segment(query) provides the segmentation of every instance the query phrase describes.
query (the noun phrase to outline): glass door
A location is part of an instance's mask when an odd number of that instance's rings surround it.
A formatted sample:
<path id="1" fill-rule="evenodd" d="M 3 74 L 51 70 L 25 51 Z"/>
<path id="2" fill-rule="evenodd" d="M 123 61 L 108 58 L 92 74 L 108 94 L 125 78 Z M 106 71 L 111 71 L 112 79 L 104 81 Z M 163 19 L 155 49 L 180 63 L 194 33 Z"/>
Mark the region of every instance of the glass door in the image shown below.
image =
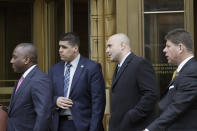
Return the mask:
<path id="1" fill-rule="evenodd" d="M 184 4 L 184 0 L 144 0 L 144 46 L 145 58 L 147 58 L 153 65 L 156 72 L 159 88 L 160 86 L 160 93 L 162 94 L 165 89 L 168 85 L 171 79 L 172 73 L 177 68 L 173 66 L 168 64 L 163 52 L 163 50 L 165 46 L 164 36 L 165 36 L 167 32 L 175 28 L 184 28 L 184 11 L 185 13 Z"/>

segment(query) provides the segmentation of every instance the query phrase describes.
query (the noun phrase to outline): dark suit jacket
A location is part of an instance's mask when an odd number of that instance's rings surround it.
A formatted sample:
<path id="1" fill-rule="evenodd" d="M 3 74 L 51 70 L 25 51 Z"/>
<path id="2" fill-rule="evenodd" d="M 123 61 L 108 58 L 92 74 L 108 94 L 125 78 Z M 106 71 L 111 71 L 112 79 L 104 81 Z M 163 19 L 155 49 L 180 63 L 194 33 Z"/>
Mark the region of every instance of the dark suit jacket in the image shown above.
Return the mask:
<path id="1" fill-rule="evenodd" d="M 8 110 L 8 112 L 7 131 L 48 131 L 50 123 L 49 124 L 51 117 L 52 95 L 52 87 L 49 80 L 48 76 L 44 73 L 36 66 L 29 73 L 25 78 L 19 88 L 17 92 L 15 94 L 16 86 L 15 87 L 12 94 L 10 104 Z"/>
<path id="2" fill-rule="evenodd" d="M 156 84 L 156 80 L 154 71 L 150 63 L 141 57 L 135 56 L 132 52 L 126 59 L 121 67 L 118 72 L 116 76 L 114 75 L 113 81 L 112 84 L 112 96 L 111 113 L 111 117 L 109 123 L 109 130 L 112 131 L 140 131 L 142 130 L 155 119 L 156 115 L 155 110 L 155 104 L 157 99 L 158 93 L 158 89 Z"/>
<path id="3" fill-rule="evenodd" d="M 100 64 L 97 63 L 85 58 L 81 56 L 76 70 L 74 74 L 71 86 L 70 96 L 69 96 L 72 101 L 73 101 L 73 105 L 71 108 L 72 117 L 76 128 L 77 128 L 77 131 L 103 131 L 102 119 L 104 114 L 105 106 L 105 86 L 101 68 Z M 54 91 L 54 104 L 55 104 L 58 97 L 60 96 L 64 96 L 63 92 L 64 88 L 64 69 L 65 61 L 64 63 L 63 61 L 58 63 L 52 67 L 51 68 L 49 72 L 49 75 L 53 83 Z M 54 130 L 56 131 L 58 130 L 59 120 L 59 110 L 58 108 L 54 111 L 53 118 Z"/>
<path id="4" fill-rule="evenodd" d="M 167 94 L 163 97 L 159 103 L 159 107 L 162 112 L 159 118 L 155 120 L 152 124 L 147 127 L 151 131 L 197 131 L 197 123 L 196 125 L 197 119 L 197 61 L 193 58 L 187 62 L 183 67 L 179 73 L 178 75 L 169 85 Z"/>

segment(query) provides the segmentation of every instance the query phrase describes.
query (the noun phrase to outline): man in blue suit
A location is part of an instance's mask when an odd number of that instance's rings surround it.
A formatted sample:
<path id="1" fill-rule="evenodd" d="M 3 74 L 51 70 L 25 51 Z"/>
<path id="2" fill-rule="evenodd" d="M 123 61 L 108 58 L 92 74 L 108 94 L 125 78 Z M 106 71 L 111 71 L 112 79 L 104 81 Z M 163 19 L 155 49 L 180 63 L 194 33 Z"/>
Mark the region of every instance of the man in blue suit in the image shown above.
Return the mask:
<path id="1" fill-rule="evenodd" d="M 27 43 L 23 43 L 18 45 L 17 45 L 13 52 L 11 61 L 14 72 L 21 73 L 22 73 L 21 79 L 19 80 L 14 88 L 11 98 L 10 103 L 8 110 L 8 112 L 7 131 L 48 131 L 50 127 L 51 118 L 52 100 L 52 87 L 50 81 L 50 80 L 47 75 L 38 68 L 37 63 L 37 52 L 35 46 L 31 44 Z"/>
<path id="2" fill-rule="evenodd" d="M 59 42 L 59 51 L 60 57 L 62 61 L 58 63 L 51 67 L 49 71 L 49 75 L 52 81 L 54 90 L 54 102 L 56 106 L 56 109 L 53 114 L 53 125 L 55 131 L 103 131 L 102 121 L 104 113 L 105 107 L 105 86 L 101 68 L 100 64 L 87 59 L 80 55 L 79 50 L 79 46 L 80 42 L 79 38 L 75 33 L 69 32 L 62 36 Z"/>

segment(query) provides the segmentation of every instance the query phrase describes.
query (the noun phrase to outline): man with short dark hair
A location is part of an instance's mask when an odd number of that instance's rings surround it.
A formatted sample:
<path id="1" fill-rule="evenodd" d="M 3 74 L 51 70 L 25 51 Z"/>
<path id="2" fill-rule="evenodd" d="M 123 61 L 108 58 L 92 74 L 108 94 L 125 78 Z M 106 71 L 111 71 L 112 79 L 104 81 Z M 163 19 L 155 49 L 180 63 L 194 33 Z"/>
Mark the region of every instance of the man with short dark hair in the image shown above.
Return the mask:
<path id="1" fill-rule="evenodd" d="M 159 103 L 159 109 L 161 110 L 161 114 L 159 118 L 157 118 L 154 122 L 149 125 L 145 131 L 197 131 L 197 125 L 196 123 L 197 119 L 197 62 L 194 58 L 193 51 L 193 45 L 192 38 L 189 32 L 183 29 L 175 29 L 167 33 L 165 37 L 166 41 L 166 45 L 162 52 L 164 52 L 169 64 L 176 65 L 178 67 L 173 76 L 174 76 L 168 87 L 166 93 Z"/>
<path id="2" fill-rule="evenodd" d="M 19 73 L 23 74 L 22 75 L 20 79 L 15 86 L 12 94 L 8 111 L 7 131 L 49 131 L 50 127 L 52 107 L 52 87 L 49 79 L 47 75 L 38 68 L 37 63 L 37 54 L 36 47 L 33 45 L 29 43 L 22 43 L 18 45 L 17 45 L 13 52 L 11 61 L 14 72 Z"/>
<path id="3" fill-rule="evenodd" d="M 56 106 L 56 110 L 54 111 L 53 118 L 54 130 L 57 131 L 103 131 L 102 119 L 103 119 L 105 107 L 105 85 L 100 64 L 85 58 L 79 54 L 79 47 L 80 43 L 79 36 L 72 32 L 68 33 L 64 34 L 61 38 L 59 42 L 59 51 L 60 57 L 62 61 L 58 63 L 51 67 L 49 71 L 49 75 L 52 81 L 54 90 L 55 91 L 54 96 L 54 103 Z"/>

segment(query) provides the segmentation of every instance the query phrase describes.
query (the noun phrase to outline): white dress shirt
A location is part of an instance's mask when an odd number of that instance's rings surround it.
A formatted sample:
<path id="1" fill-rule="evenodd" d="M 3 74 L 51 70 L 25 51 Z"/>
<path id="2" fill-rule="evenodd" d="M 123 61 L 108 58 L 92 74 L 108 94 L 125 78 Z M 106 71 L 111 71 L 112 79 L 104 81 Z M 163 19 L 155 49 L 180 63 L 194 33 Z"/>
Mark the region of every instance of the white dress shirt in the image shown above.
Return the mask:
<path id="1" fill-rule="evenodd" d="M 126 58 L 132 53 L 131 52 L 127 53 L 127 54 L 123 59 L 118 65 L 119 69 L 120 68 L 126 59 Z"/>
<path id="2" fill-rule="evenodd" d="M 33 69 L 36 65 L 36 64 L 32 66 L 30 68 L 24 72 L 23 77 L 24 78 L 29 74 L 32 69 L 33 71 Z"/>
<path id="3" fill-rule="evenodd" d="M 181 65 L 180 63 L 177 69 L 177 72 L 179 72 L 182 68 L 188 61 L 194 57 L 195 56 L 191 56 L 185 59 L 185 60 L 181 62 Z"/>
<path id="4" fill-rule="evenodd" d="M 80 53 L 74 60 L 69 63 L 73 66 L 70 67 L 70 74 L 69 85 L 66 97 L 69 98 L 71 86 L 74 74 L 76 70 L 77 66 L 79 62 L 80 57 Z M 66 72 L 67 67 L 67 65 L 66 67 L 67 62 L 65 62 L 64 77 Z"/>

